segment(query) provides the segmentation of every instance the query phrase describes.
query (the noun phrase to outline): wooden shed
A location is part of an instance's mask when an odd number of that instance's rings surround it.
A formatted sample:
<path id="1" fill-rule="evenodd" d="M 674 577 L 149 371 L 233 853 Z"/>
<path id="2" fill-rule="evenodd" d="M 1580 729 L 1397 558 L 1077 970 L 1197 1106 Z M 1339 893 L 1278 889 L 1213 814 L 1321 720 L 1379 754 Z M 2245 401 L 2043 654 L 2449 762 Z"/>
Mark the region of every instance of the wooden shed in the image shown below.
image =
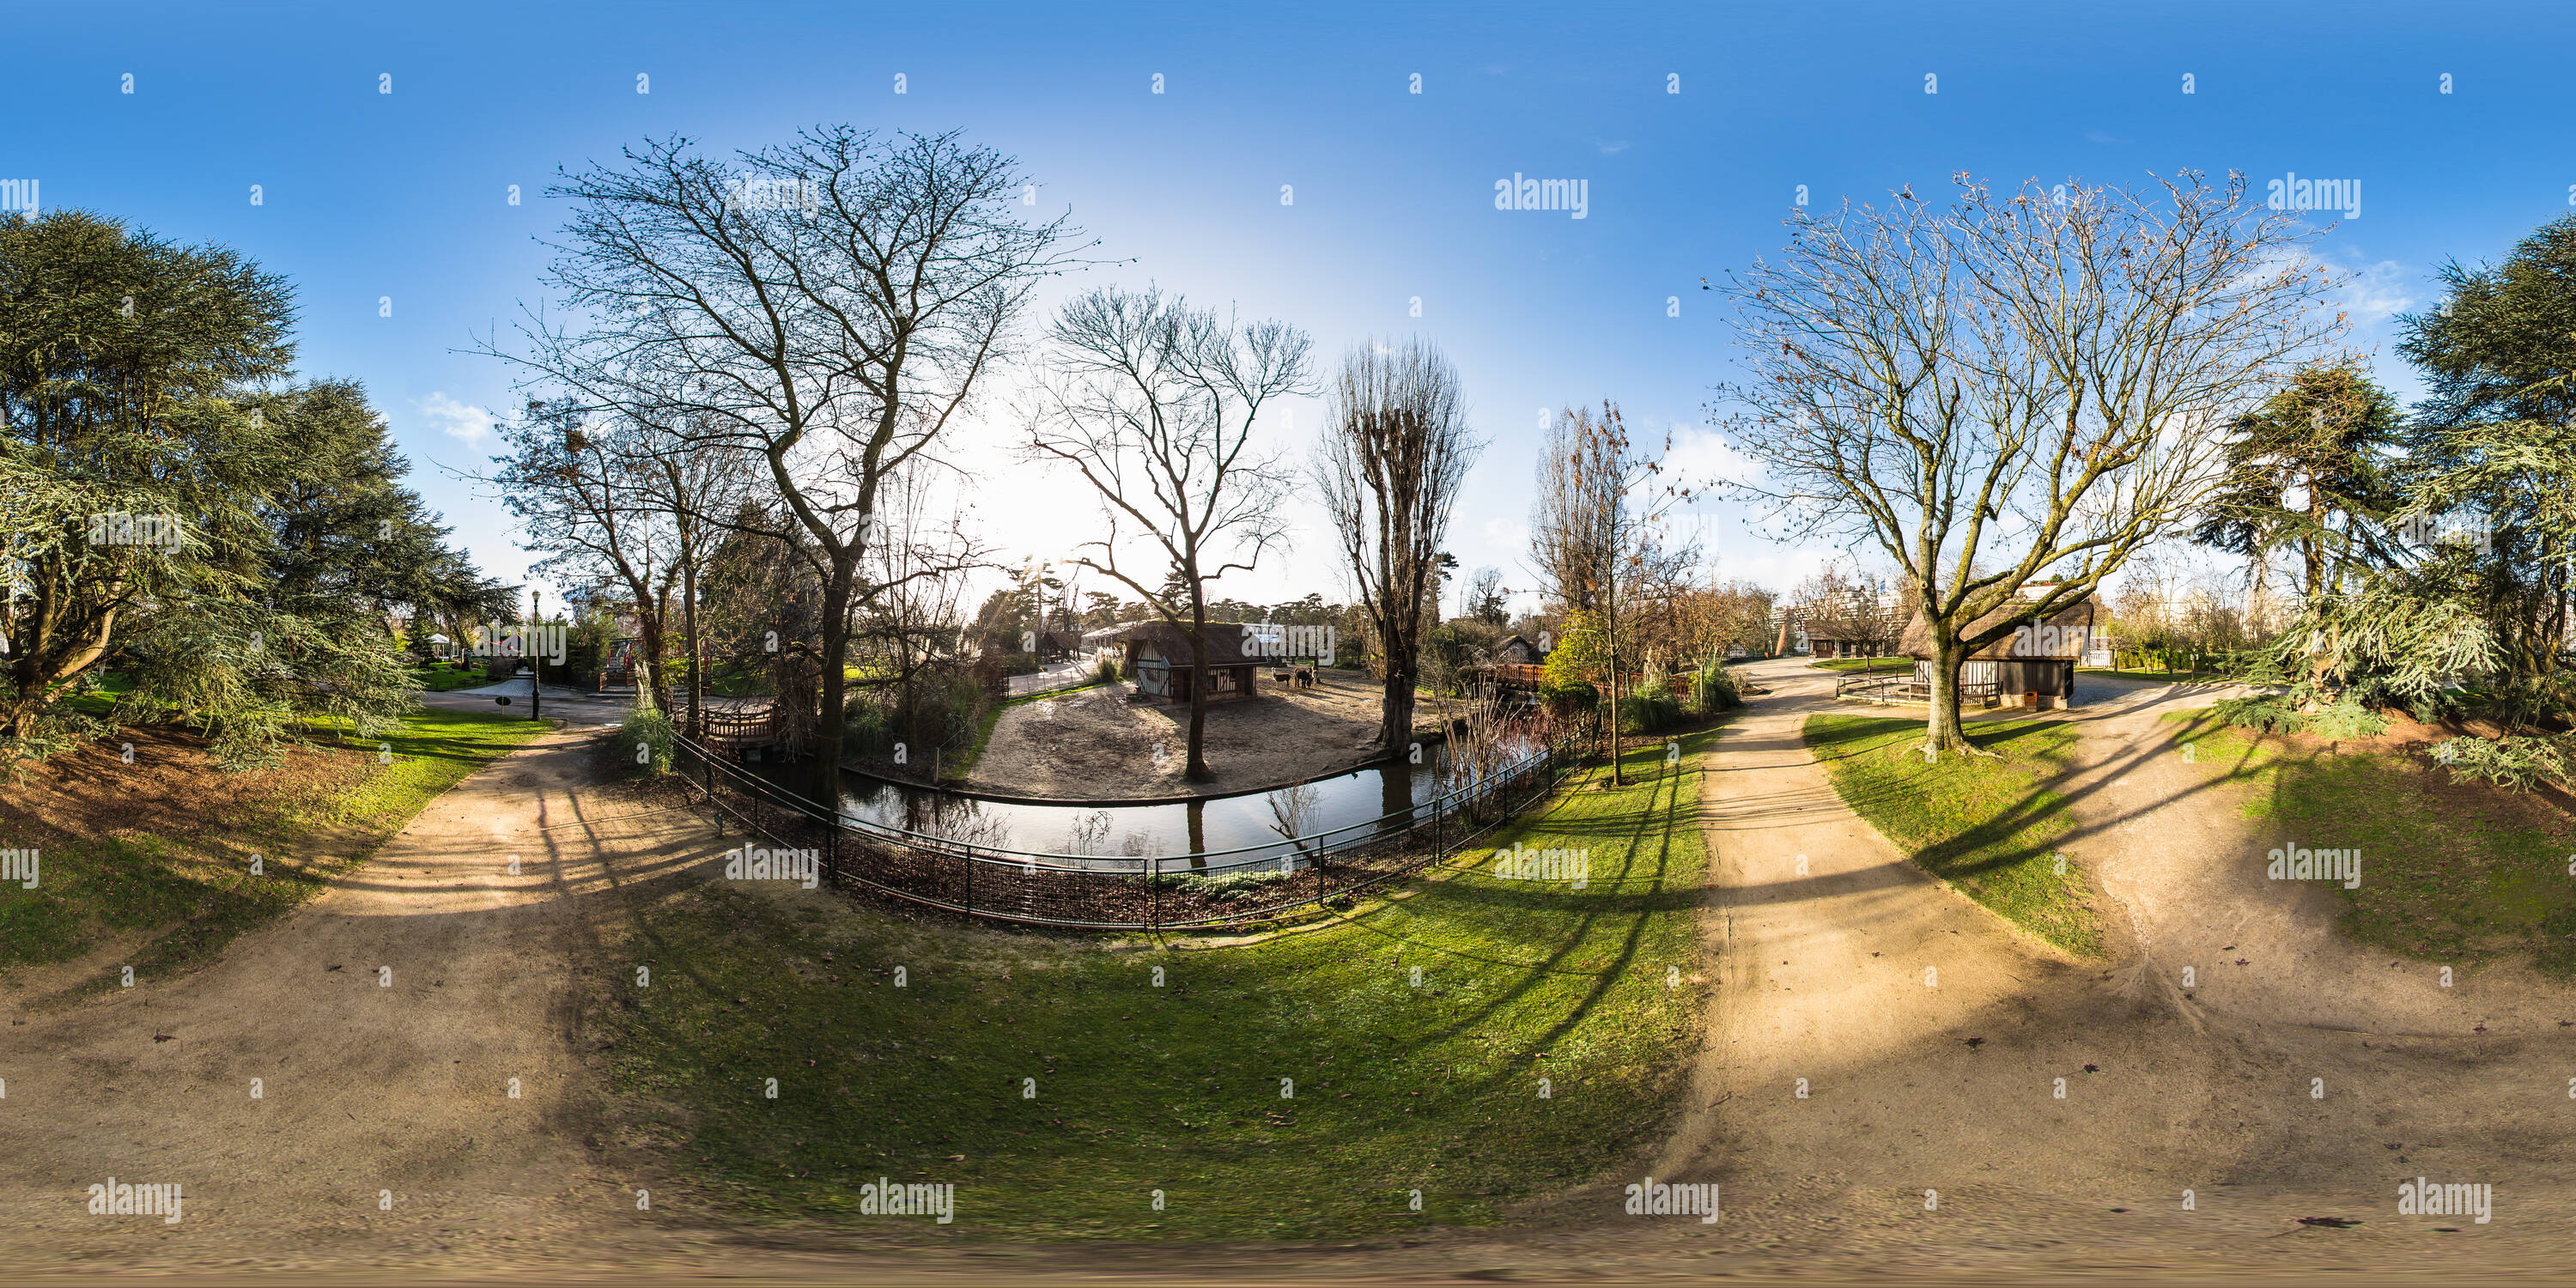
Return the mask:
<path id="1" fill-rule="evenodd" d="M 2073 698 L 2075 669 L 2087 651 L 2096 623 L 2096 603 L 2090 595 L 2061 606 L 2043 619 L 2034 613 L 2048 586 L 2025 587 L 2022 597 L 1980 618 L 1961 634 L 1972 636 L 2007 621 L 2015 623 L 2013 631 L 1968 654 L 1959 676 L 1962 705 L 2023 706 L 2044 710 L 2065 707 Z M 1904 654 L 1914 659 L 1917 691 L 1928 692 L 1932 677 L 1930 632 L 1919 615 L 1909 620 L 1898 645 Z"/>
<path id="2" fill-rule="evenodd" d="M 1159 621 L 1142 623 L 1123 629 L 1120 636 L 1125 652 L 1123 672 L 1135 681 L 1139 693 L 1176 702 L 1189 702 L 1198 682 L 1187 632 L 1174 624 Z M 1255 696 L 1255 677 L 1263 662 L 1244 656 L 1244 631 L 1232 624 L 1210 624 L 1205 634 L 1208 663 L 1207 697 L 1211 701 Z"/>

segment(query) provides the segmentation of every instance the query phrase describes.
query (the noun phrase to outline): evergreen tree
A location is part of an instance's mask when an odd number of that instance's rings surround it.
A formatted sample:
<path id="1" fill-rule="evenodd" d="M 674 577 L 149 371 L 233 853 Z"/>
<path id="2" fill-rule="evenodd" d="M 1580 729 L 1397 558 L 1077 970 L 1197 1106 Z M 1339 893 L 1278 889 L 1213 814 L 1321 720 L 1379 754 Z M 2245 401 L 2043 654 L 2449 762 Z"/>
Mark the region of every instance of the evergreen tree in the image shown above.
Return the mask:
<path id="1" fill-rule="evenodd" d="M 2194 536 L 2197 542 L 2251 559 L 2257 597 L 2271 557 L 2287 548 L 2300 560 L 2302 601 L 2315 606 L 2355 558 L 2367 558 L 2375 547 L 2372 520 L 2390 504 L 2389 453 L 2400 444 L 2404 425 L 2393 398 L 2373 380 L 2357 359 L 2301 369 L 2291 384 L 2233 425 L 2225 460 L 2226 474 Z"/>
<path id="2" fill-rule="evenodd" d="M 2451 294 L 2435 312 L 2401 319 L 2408 335 L 2399 350 L 2421 369 L 2432 395 L 2417 411 L 2408 516 L 2421 520 L 2443 515 L 2468 517 L 2467 587 L 2500 637 L 2509 684 L 2551 686 L 2562 664 L 2576 562 L 2576 215 L 2548 223 L 2516 245 L 2501 266 L 2470 268 L 2454 262 L 2442 271 Z"/>

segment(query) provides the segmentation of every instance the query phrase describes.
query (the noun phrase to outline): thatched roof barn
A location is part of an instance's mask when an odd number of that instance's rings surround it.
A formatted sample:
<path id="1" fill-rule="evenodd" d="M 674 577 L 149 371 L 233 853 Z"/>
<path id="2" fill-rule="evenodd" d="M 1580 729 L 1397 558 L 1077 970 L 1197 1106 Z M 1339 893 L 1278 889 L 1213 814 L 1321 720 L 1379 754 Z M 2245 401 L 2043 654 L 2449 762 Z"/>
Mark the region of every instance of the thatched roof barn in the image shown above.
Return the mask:
<path id="1" fill-rule="evenodd" d="M 1969 637 L 2010 621 L 2016 629 L 1971 652 L 1961 666 L 1960 685 L 1963 700 L 1977 704 L 2026 705 L 2040 710 L 2066 706 L 2075 694 L 2075 669 L 2085 652 L 2096 623 L 2096 602 L 2089 594 L 2040 618 L 2034 611 L 2052 584 L 2026 586 L 2021 597 L 1977 619 L 1962 634 Z M 1929 685 L 1932 652 L 1930 630 L 1918 612 L 1907 624 L 1899 639 L 1899 651 L 1915 659 L 1917 684 Z"/>

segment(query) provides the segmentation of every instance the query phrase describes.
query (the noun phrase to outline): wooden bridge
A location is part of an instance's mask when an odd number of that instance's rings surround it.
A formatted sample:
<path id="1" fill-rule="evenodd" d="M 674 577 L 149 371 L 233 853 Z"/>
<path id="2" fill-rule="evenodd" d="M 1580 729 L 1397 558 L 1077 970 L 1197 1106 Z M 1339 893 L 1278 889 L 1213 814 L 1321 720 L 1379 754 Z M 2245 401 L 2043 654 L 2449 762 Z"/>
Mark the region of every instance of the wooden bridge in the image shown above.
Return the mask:
<path id="1" fill-rule="evenodd" d="M 777 710 L 774 702 L 756 709 L 711 709 L 703 712 L 704 741 L 711 752 L 735 752 L 749 748 L 773 746 L 779 739 Z"/>

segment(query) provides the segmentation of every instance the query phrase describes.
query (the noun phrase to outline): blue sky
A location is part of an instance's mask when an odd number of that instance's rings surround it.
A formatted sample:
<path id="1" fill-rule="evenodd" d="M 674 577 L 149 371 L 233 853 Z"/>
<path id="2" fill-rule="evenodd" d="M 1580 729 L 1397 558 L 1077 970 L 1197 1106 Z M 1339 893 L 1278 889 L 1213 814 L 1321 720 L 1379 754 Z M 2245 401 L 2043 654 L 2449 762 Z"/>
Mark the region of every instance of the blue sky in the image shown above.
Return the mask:
<path id="1" fill-rule="evenodd" d="M 488 571 L 515 580 L 526 564 L 497 505 L 435 468 L 478 466 L 479 411 L 513 405 L 510 371 L 462 349 L 533 302 L 562 205 L 541 195 L 553 176 L 643 137 L 683 132 L 718 150 L 765 145 L 815 122 L 966 134 L 1020 159 L 1046 212 L 1069 209 L 1110 260 L 1064 286 L 1147 282 L 1305 327 L 1328 359 L 1371 336 L 1426 335 L 1457 363 L 1487 452 L 1454 521 L 1451 549 L 1520 587 L 1538 409 L 1615 398 L 1634 427 L 1676 431 L 1688 463 L 1721 465 L 1703 406 L 1731 363 L 1717 296 L 1697 286 L 1774 249 L 1799 184 L 1815 205 L 1945 191 L 1949 175 L 2131 183 L 2182 167 L 2359 180 L 2362 215 L 2325 236 L 2321 253 L 2353 273 L 2354 340 L 2403 394 L 2413 390 L 2384 318 L 2429 303 L 2441 261 L 2493 259 L 2576 195 L 2576 130 L 2566 109 L 2576 5 L 2059 3 L 1628 6 L 1124 6 L 703 4 L 348 6 L 15 6 L 7 24 L 10 126 L 0 138 L 0 178 L 38 179 L 44 205 L 96 209 L 180 240 L 230 243 L 297 284 L 303 371 L 364 380 L 415 466 L 414 480 Z M 985 534 L 1012 555 L 1059 556 L 1094 532 L 1067 485 L 1001 454 L 1013 432 L 1000 397 L 967 442 Z M 1719 506 L 1701 517 L 1719 571 L 1785 587 L 1830 552 L 1772 546 Z M 1226 591 L 1258 601 L 1336 590 L 1327 545 L 1301 506 L 1306 536 Z M 1494 181 L 1514 174 L 1585 181 L 1587 215 L 1493 209 Z M 1298 452 L 1319 421 L 1311 405 L 1277 428 Z"/>

